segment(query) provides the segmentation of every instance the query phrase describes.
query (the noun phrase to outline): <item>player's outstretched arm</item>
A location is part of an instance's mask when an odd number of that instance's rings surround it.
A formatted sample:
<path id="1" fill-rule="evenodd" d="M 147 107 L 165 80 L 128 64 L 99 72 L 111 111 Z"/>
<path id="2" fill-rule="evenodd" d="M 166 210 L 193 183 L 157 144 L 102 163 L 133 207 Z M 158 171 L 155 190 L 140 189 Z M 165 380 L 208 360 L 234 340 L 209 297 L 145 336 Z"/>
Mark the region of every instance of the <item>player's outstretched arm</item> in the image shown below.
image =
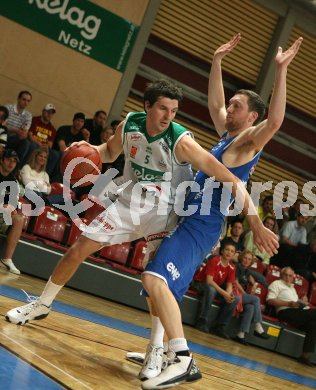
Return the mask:
<path id="1" fill-rule="evenodd" d="M 280 46 L 275 58 L 275 64 L 276 68 L 275 73 L 275 78 L 273 91 L 269 107 L 268 115 L 267 119 L 249 131 L 249 138 L 253 143 L 256 150 L 262 149 L 278 130 L 281 126 L 284 119 L 286 104 L 286 79 L 288 67 L 298 52 L 303 39 L 301 36 L 293 44 L 289 49 L 284 52 Z"/>
<path id="2" fill-rule="evenodd" d="M 239 42 L 241 38 L 241 34 L 237 34 L 228 42 L 222 45 L 215 51 L 212 62 L 209 80 L 208 89 L 208 106 L 210 114 L 215 126 L 217 132 L 221 137 L 225 132 L 226 111 L 225 104 L 225 98 L 223 85 L 222 76 L 221 62 L 224 56 L 225 56 L 233 50 Z"/>
<path id="3" fill-rule="evenodd" d="M 237 197 L 241 200 L 244 213 L 254 234 L 254 242 L 261 251 L 263 247 L 270 255 L 277 252 L 278 245 L 279 247 L 277 236 L 269 230 L 265 228 L 257 213 L 257 211 L 250 196 L 242 182 L 234 175 L 221 163 L 217 159 L 204 149 L 196 142 L 192 138 L 187 136 L 182 138 L 176 146 L 176 156 L 179 162 L 186 162 L 191 163 L 194 168 L 200 170 L 211 177 L 215 177 L 216 180 L 222 182 L 224 186 L 230 191 L 235 198 Z"/>
<path id="4" fill-rule="evenodd" d="M 107 143 L 102 144 L 97 147 L 99 151 L 101 157 L 101 161 L 104 163 L 112 162 L 116 160 L 122 151 L 123 147 L 123 126 L 124 122 L 121 122 L 116 129 L 115 134 L 111 136 L 107 142 Z"/>

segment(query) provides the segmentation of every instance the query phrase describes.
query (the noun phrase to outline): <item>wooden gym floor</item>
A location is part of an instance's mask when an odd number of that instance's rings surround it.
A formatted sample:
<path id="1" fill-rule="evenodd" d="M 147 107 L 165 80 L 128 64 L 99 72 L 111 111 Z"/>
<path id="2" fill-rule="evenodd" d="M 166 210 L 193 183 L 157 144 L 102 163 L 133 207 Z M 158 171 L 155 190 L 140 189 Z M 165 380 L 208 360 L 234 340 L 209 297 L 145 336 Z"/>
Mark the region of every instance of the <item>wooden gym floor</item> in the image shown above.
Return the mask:
<path id="1" fill-rule="evenodd" d="M 140 367 L 124 359 L 127 351 L 145 351 L 150 324 L 148 314 L 125 306 L 67 288 L 62 289 L 54 306 L 54 310 L 46 319 L 30 323 L 24 326 L 16 326 L 5 321 L 4 316 L 7 311 L 26 300 L 21 288 L 33 295 L 41 294 L 45 281 L 25 275 L 18 276 L 8 273 L 0 268 L 0 388 L 16 390 L 59 389 L 140 389 L 140 381 L 136 378 Z M 301 389 L 316 388 L 316 369 L 304 366 L 290 358 L 252 346 L 244 347 L 230 340 L 226 341 L 212 335 L 204 334 L 186 325 L 185 332 L 191 347 L 203 375 L 203 379 L 195 383 L 179 386 L 178 389 L 214 389 L 218 390 L 239 389 Z"/>

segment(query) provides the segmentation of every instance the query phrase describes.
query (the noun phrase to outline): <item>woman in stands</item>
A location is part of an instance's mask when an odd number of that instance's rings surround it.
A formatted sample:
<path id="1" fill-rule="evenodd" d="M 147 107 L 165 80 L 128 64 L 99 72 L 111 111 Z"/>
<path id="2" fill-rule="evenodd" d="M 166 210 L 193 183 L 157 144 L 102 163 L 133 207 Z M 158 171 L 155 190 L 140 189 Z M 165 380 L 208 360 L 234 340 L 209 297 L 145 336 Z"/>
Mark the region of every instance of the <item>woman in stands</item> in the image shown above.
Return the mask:
<path id="1" fill-rule="evenodd" d="M 269 337 L 264 331 L 262 324 L 261 306 L 259 297 L 255 295 L 257 284 L 255 280 L 248 270 L 254 260 L 252 252 L 248 250 L 244 250 L 239 256 L 238 261 L 239 261 L 236 267 L 236 286 L 242 297 L 243 314 L 241 320 L 240 329 L 234 340 L 244 345 L 249 345 L 245 339 L 245 334 L 249 333 L 252 320 L 255 324 L 255 328 L 254 335 L 263 339 L 268 339 Z M 251 290 L 249 294 L 246 292 L 249 283 L 251 286 Z"/>
<path id="2" fill-rule="evenodd" d="M 48 175 L 46 171 L 46 167 L 48 155 L 47 151 L 40 149 L 36 149 L 30 156 L 29 163 L 24 165 L 20 172 L 21 180 L 23 185 L 28 189 L 32 190 L 41 195 L 48 195 L 51 191 L 50 180 Z"/>

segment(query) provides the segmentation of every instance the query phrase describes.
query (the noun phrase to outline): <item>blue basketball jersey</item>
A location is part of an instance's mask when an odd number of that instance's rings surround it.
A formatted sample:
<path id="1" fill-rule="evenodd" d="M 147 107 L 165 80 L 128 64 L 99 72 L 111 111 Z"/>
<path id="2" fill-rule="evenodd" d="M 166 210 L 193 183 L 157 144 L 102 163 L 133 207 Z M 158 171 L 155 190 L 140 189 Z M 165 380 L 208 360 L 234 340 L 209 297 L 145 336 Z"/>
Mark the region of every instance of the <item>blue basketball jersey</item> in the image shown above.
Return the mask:
<path id="1" fill-rule="evenodd" d="M 193 205 L 197 206 L 194 214 L 198 214 L 208 216 L 214 212 L 217 214 L 221 214 L 223 219 L 228 213 L 229 207 L 233 199 L 230 192 L 224 188 L 222 184 L 211 178 L 200 170 L 196 175 L 195 180 L 200 189 L 198 192 L 191 191 L 188 195 L 185 203 L 187 207 Z M 260 150 L 250 161 L 240 166 L 227 169 L 246 184 L 250 176 L 253 172 L 263 150 Z M 227 139 L 228 133 L 225 134 L 216 145 L 212 148 L 210 152 L 216 159 L 222 163 L 222 157 L 227 148 L 232 144 L 236 137 L 228 138 Z"/>

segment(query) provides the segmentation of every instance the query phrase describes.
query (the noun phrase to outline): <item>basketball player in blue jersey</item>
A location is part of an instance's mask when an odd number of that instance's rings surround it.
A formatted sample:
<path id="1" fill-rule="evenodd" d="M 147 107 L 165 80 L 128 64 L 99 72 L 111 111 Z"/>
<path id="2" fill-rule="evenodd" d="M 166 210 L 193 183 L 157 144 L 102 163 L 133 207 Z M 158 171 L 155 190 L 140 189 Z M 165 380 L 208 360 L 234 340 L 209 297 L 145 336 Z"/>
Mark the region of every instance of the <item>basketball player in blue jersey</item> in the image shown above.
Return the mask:
<path id="1" fill-rule="evenodd" d="M 144 288 L 151 300 L 153 312 L 159 317 L 169 340 L 169 365 L 158 376 L 145 380 L 142 384 L 142 389 L 155 389 L 172 387 L 185 382 L 190 382 L 201 378 L 200 372 L 189 351 L 182 327 L 180 310 L 177 301 L 181 300 L 188 287 L 197 268 L 210 250 L 218 241 L 224 219 L 229 207 L 229 202 L 222 185 L 210 181 L 206 172 L 201 169 L 194 179 L 201 189 L 197 192 L 191 191 L 186 200 L 186 207 L 195 208 L 193 215 L 184 218 L 174 231 L 162 243 L 152 261 L 148 263 L 142 275 L 142 281 Z M 293 45 L 285 52 L 279 47 L 275 60 L 276 69 L 274 86 L 267 119 L 261 122 L 264 112 L 264 105 L 260 97 L 252 91 L 240 90 L 231 98 L 226 109 L 221 67 L 221 61 L 240 41 L 242 35 L 238 34 L 227 43 L 218 48 L 215 52 L 210 73 L 208 99 L 209 110 L 217 132 L 222 137 L 210 152 L 242 181 L 247 182 L 250 173 L 257 162 L 264 146 L 273 136 L 282 124 L 285 112 L 286 100 L 286 80 L 287 68 L 299 50 L 302 38 L 297 39 Z M 254 232 L 261 223 L 258 216 L 247 216 Z M 226 197 L 226 211 L 221 206 L 221 201 Z M 272 246 L 267 250 L 271 254 L 276 251 Z M 262 250 L 262 245 L 257 242 L 258 247 Z M 154 371 L 156 365 L 151 363 Z"/>

